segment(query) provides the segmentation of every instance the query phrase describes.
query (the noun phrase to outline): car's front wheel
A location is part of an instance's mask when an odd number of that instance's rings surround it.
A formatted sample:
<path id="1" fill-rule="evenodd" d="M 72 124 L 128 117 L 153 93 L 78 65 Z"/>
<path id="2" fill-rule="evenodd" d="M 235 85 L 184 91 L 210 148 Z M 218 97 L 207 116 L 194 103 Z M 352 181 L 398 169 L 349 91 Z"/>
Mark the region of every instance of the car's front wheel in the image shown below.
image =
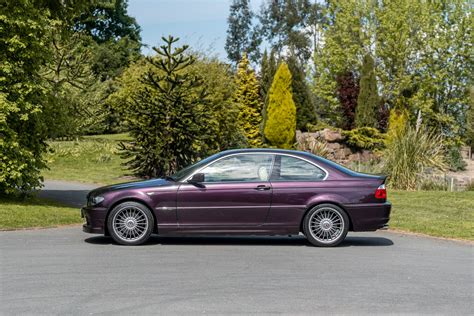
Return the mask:
<path id="1" fill-rule="evenodd" d="M 145 206 L 136 202 L 125 202 L 116 206 L 109 215 L 107 220 L 108 230 L 112 238 L 118 243 L 124 245 L 138 245 L 146 242 L 149 238 L 153 230 L 154 220 L 151 211 Z"/>
<path id="2" fill-rule="evenodd" d="M 338 206 L 331 204 L 321 204 L 312 208 L 306 215 L 303 224 L 304 233 L 309 242 L 316 246 L 323 247 L 329 247 L 338 245 L 344 240 L 347 234 L 349 226 L 349 219 L 346 213 Z"/>

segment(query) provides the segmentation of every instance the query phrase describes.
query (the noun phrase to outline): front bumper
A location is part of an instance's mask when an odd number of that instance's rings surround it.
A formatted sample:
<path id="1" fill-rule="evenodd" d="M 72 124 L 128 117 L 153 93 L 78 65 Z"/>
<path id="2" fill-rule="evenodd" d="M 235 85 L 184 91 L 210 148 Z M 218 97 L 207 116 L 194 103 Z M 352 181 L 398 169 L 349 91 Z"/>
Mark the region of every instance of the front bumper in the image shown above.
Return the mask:
<path id="1" fill-rule="evenodd" d="M 87 233 L 100 234 L 105 233 L 105 221 L 107 213 L 107 209 L 103 207 L 83 207 L 81 210 L 81 215 L 85 220 L 83 227 L 83 231 Z"/>
<path id="2" fill-rule="evenodd" d="M 344 205 L 344 207 L 348 213 L 349 217 L 351 218 L 352 226 L 352 231 L 374 231 L 380 229 L 387 229 L 390 218 L 391 208 L 391 203 L 386 202 L 384 203 L 358 204 Z"/>

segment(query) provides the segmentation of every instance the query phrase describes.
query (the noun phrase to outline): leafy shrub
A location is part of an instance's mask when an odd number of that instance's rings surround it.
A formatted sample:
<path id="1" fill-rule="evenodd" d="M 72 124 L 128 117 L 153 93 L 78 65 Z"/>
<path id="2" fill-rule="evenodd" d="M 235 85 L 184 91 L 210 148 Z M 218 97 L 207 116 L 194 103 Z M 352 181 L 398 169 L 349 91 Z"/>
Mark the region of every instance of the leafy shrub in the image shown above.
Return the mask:
<path id="1" fill-rule="evenodd" d="M 418 188 L 422 178 L 421 176 L 425 168 L 431 168 L 441 170 L 446 170 L 447 166 L 444 154 L 444 149 L 443 138 L 438 134 L 433 131 L 427 131 L 422 128 L 416 129 L 409 126 L 403 132 L 395 134 L 391 141 L 383 152 L 383 158 L 384 172 L 389 175 L 391 187 L 398 189 L 413 190 Z"/>
<path id="2" fill-rule="evenodd" d="M 447 161 L 449 165 L 449 169 L 452 171 L 461 171 L 465 170 L 467 165 L 465 161 L 463 159 L 460 152 L 460 148 L 457 146 L 452 146 L 448 148 L 446 156 L 447 157 Z"/>
<path id="3" fill-rule="evenodd" d="M 350 146 L 360 149 L 366 149 L 370 150 L 379 149 L 383 149 L 385 144 L 385 135 L 379 132 L 377 129 L 369 127 L 361 127 L 363 128 L 358 128 L 348 131 L 343 131 L 343 135 L 345 138 L 345 143 Z"/>
<path id="4" fill-rule="evenodd" d="M 472 181 L 471 181 L 469 185 L 466 187 L 466 191 L 474 191 L 474 180 Z"/>
<path id="5" fill-rule="evenodd" d="M 315 132 L 328 128 L 333 130 L 337 128 L 333 127 L 326 123 L 321 121 L 318 121 L 317 124 L 313 124 L 309 123 L 306 125 L 306 130 L 309 132 Z"/>
<path id="6" fill-rule="evenodd" d="M 448 185 L 445 179 L 439 179 L 431 177 L 423 177 L 420 181 L 419 189 L 423 191 L 448 191 Z"/>

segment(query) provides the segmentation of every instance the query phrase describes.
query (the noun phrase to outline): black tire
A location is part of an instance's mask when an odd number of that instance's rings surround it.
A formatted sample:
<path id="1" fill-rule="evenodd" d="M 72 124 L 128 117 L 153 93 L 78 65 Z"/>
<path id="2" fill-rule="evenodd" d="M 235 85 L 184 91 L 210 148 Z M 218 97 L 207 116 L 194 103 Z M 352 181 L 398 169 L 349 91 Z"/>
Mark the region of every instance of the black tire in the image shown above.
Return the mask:
<path id="1" fill-rule="evenodd" d="M 339 207 L 333 204 L 321 204 L 312 208 L 306 215 L 303 222 L 303 232 L 307 239 L 312 245 L 320 247 L 333 247 L 339 245 L 346 237 L 349 227 L 350 221 L 345 211 Z M 327 239 L 323 238 L 327 233 Z M 330 220 L 331 217 L 334 220 Z"/>
<path id="2" fill-rule="evenodd" d="M 124 202 L 114 207 L 110 213 L 107 220 L 107 225 L 110 235 L 114 240 L 116 242 L 123 245 L 139 245 L 145 243 L 149 238 L 153 231 L 154 225 L 155 225 L 153 216 L 150 210 L 143 204 L 135 202 Z"/>

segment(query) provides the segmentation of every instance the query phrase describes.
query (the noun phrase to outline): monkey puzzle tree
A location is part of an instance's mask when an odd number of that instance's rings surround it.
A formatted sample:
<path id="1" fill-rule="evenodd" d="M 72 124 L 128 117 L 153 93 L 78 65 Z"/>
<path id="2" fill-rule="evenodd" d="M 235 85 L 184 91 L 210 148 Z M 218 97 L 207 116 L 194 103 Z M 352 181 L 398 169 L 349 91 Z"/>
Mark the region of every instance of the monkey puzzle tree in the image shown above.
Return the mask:
<path id="1" fill-rule="evenodd" d="M 148 72 L 142 78 L 142 85 L 125 104 L 120 105 L 121 113 L 130 126 L 130 133 L 134 140 L 129 144 L 121 144 L 123 157 L 129 159 L 126 164 L 137 175 L 147 177 L 159 177 L 167 175 L 186 166 L 208 153 L 209 148 L 214 146 L 213 141 L 215 122 L 206 111 L 207 99 L 207 93 L 201 77 L 192 73 L 189 68 L 195 61 L 194 57 L 186 53 L 188 46 L 174 48 L 173 44 L 179 40 L 170 36 L 162 40 L 166 43 L 158 48 L 153 48 L 158 55 L 146 58 L 150 67 Z"/>

